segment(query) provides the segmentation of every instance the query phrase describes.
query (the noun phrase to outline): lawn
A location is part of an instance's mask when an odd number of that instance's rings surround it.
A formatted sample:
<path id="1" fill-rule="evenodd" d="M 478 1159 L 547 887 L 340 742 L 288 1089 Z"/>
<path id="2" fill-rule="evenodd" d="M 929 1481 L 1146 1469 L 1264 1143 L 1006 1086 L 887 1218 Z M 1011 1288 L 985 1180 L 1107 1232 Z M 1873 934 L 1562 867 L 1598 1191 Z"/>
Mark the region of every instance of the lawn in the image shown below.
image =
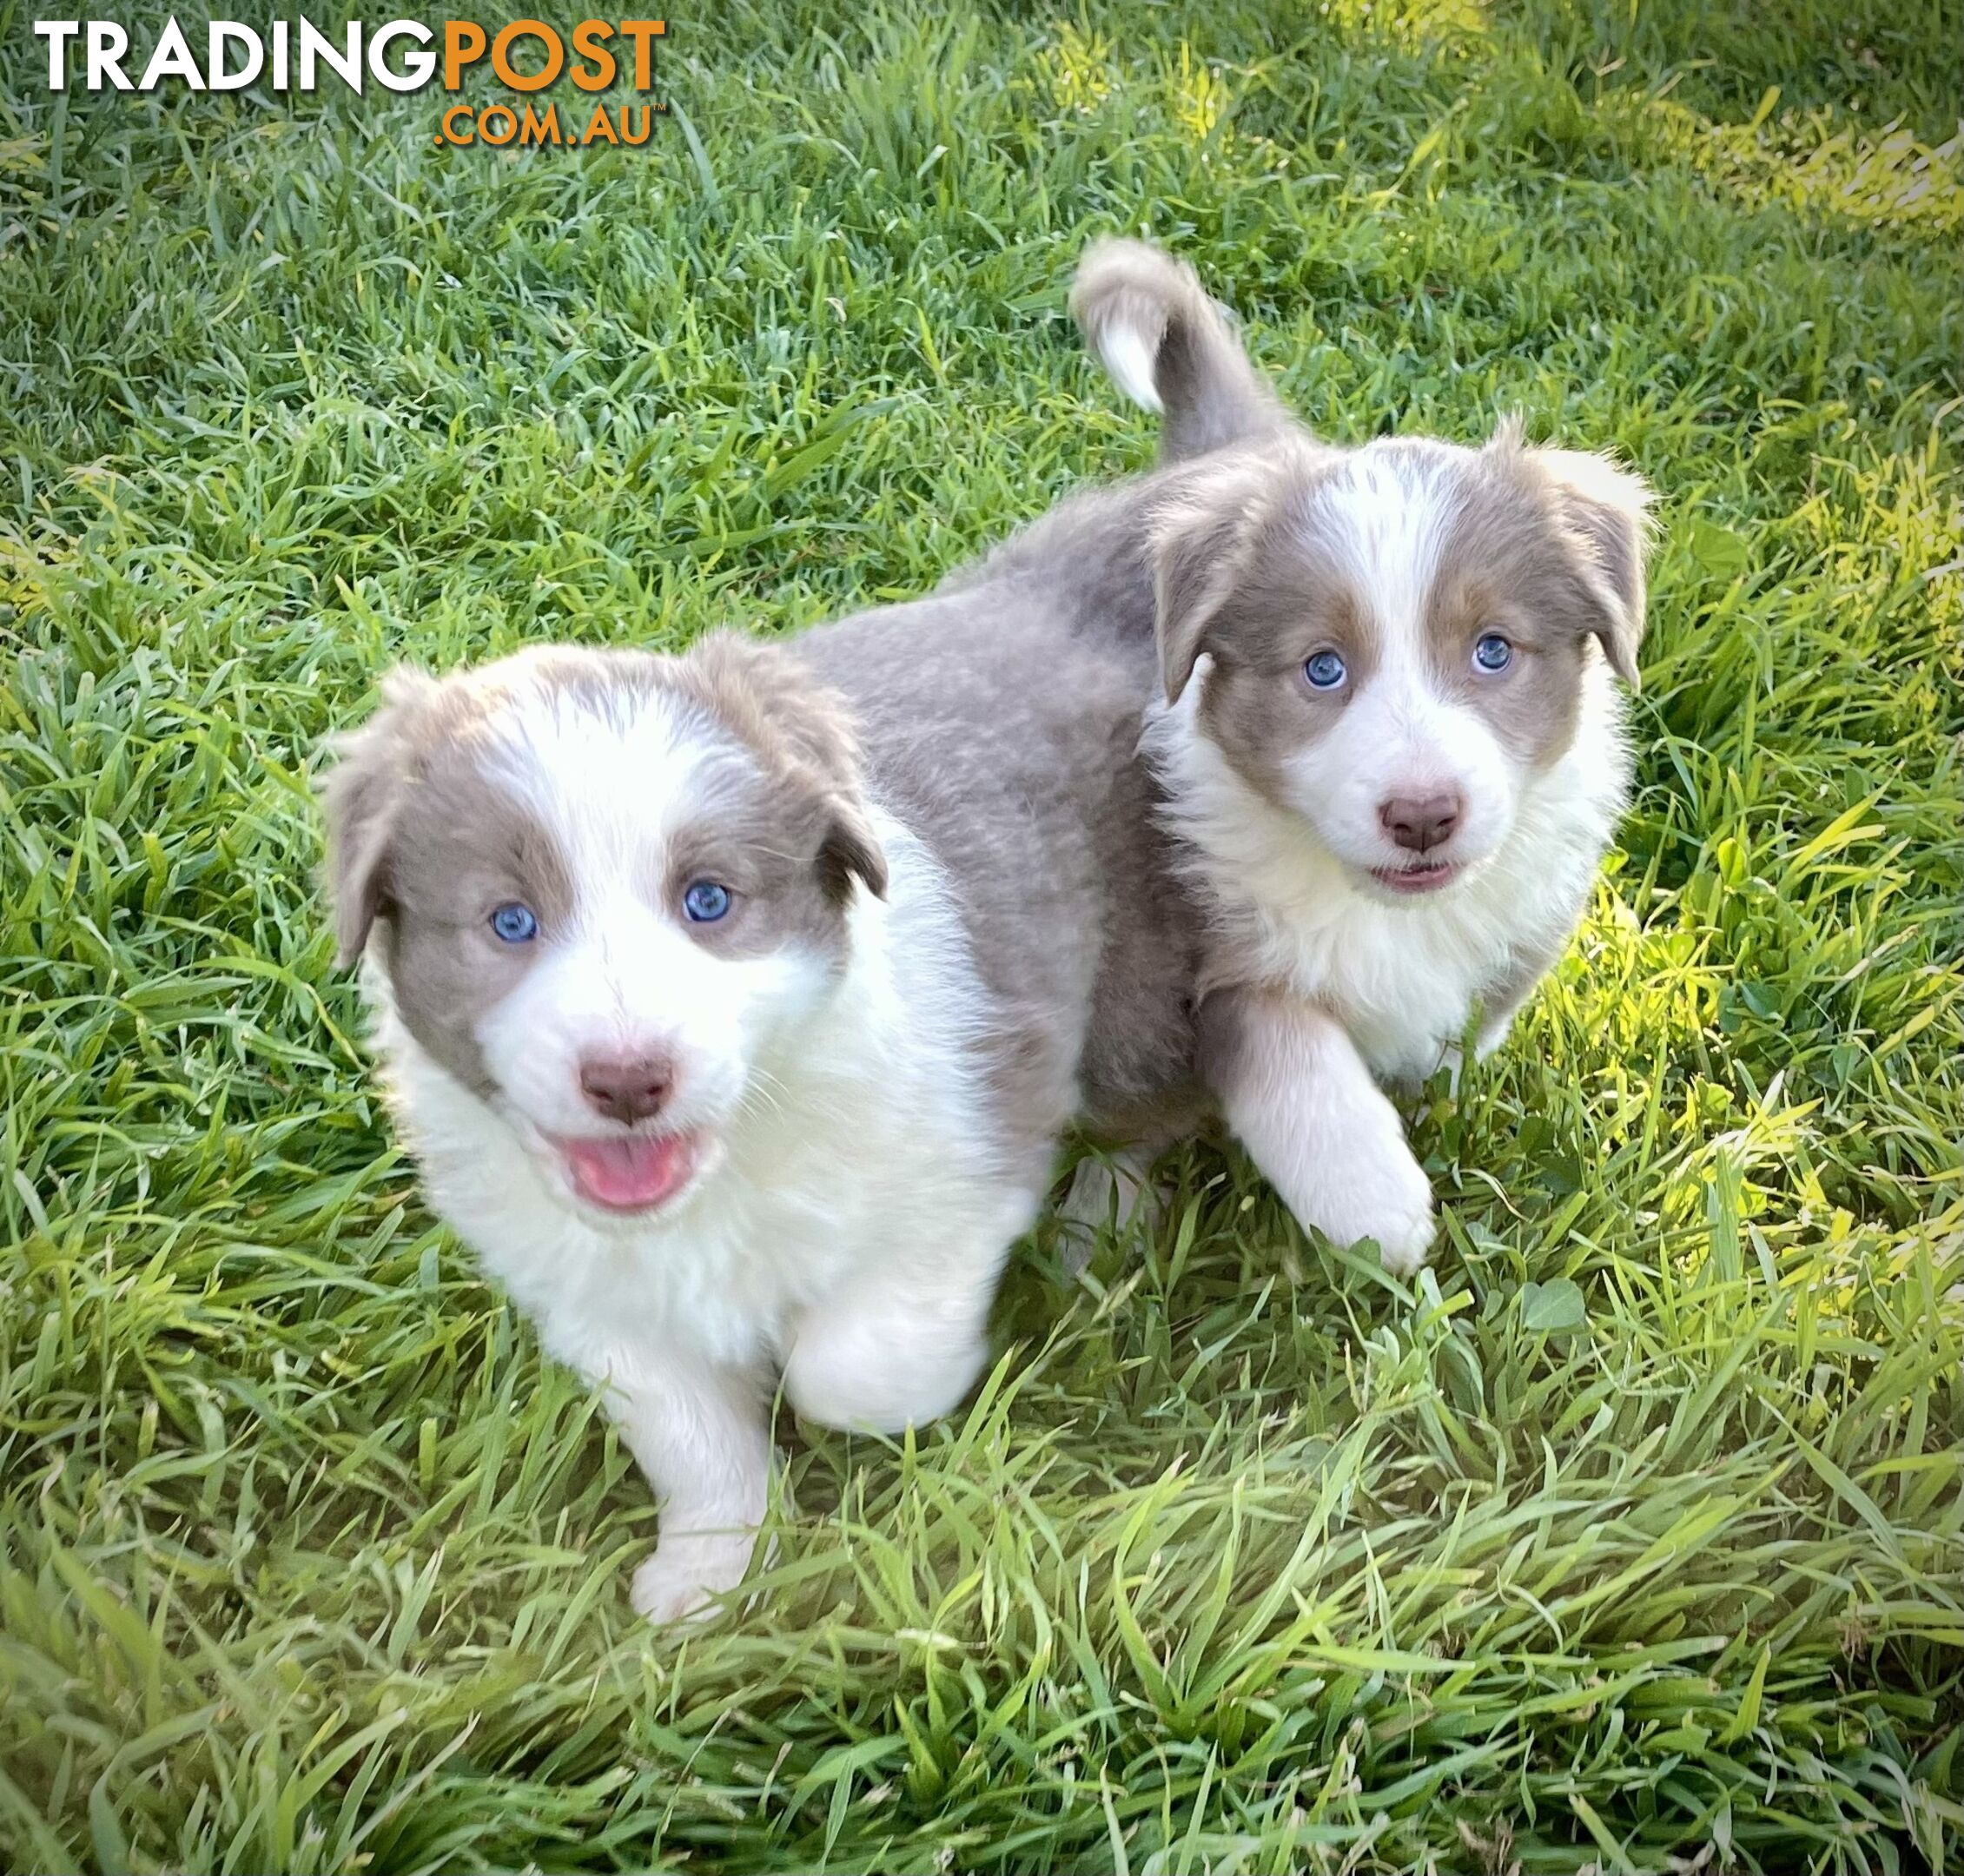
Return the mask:
<path id="1" fill-rule="evenodd" d="M 692 1867 L 698 1870 L 1916 1871 L 1964 1858 L 1964 1186 L 1960 1184 L 1960 7 L 1942 3 L 1202 5 L 803 10 L 759 3 L 671 20 L 657 78 L 675 107 L 640 150 L 439 149 L 441 96 L 50 96 L 22 9 L 0 16 L 0 1866 L 47 1871 Z M 784 1424 L 777 1555 L 749 1606 L 684 1637 L 639 1626 L 625 1592 L 657 1516 L 605 1419 L 432 1219 L 390 1135 L 318 901 L 310 768 L 397 657 L 444 665 L 540 639 L 668 646 L 731 622 L 775 632 L 921 589 L 1073 486 L 1147 461 L 1154 435 L 1081 355 L 1062 297 L 1082 242 L 1112 228 L 1145 228 L 1195 261 L 1311 422 L 1346 440 L 1398 427 L 1475 439 L 1516 406 L 1538 438 L 1623 451 L 1662 494 L 1635 805 L 1586 928 L 1496 1059 L 1419 1102 L 1416 1137 L 1446 1206 L 1437 1267 L 1407 1288 L 1299 1233 L 1241 1159 L 1213 1144 L 1182 1149 L 1168 1220 L 1071 1276 L 1049 1231 L 1020 1252 L 998 1313 L 1000 1364 L 966 1416 L 896 1445 Z"/>

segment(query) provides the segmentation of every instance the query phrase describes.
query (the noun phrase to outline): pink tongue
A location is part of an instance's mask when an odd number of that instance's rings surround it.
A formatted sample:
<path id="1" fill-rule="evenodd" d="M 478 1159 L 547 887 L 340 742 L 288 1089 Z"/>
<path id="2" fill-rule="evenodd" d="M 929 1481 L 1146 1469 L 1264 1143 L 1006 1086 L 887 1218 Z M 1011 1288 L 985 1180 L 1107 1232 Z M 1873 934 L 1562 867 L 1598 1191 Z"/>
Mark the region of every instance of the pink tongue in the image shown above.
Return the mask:
<path id="1" fill-rule="evenodd" d="M 662 1203 L 682 1186 L 693 1167 L 693 1143 L 684 1135 L 658 1137 L 632 1136 L 607 1139 L 566 1139 L 559 1143 L 576 1188 L 589 1201 L 614 1210 L 643 1210 Z"/>

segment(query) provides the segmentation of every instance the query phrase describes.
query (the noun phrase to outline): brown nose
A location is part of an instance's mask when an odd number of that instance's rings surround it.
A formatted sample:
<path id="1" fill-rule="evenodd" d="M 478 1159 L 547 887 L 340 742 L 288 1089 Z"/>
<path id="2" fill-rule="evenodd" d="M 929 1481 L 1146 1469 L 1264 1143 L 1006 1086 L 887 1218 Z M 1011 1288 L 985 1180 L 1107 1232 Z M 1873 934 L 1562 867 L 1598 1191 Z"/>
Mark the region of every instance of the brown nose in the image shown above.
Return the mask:
<path id="1" fill-rule="evenodd" d="M 1441 793 L 1423 798 L 1395 797 L 1381 802 L 1379 811 L 1380 822 L 1399 849 L 1422 854 L 1445 843 L 1454 832 L 1462 814 L 1462 802 L 1456 794 Z"/>
<path id="2" fill-rule="evenodd" d="M 652 1056 L 586 1058 L 579 1066 L 579 1086 L 591 1106 L 605 1117 L 627 1124 L 657 1113 L 666 1100 L 673 1077 L 671 1064 L 665 1059 Z"/>

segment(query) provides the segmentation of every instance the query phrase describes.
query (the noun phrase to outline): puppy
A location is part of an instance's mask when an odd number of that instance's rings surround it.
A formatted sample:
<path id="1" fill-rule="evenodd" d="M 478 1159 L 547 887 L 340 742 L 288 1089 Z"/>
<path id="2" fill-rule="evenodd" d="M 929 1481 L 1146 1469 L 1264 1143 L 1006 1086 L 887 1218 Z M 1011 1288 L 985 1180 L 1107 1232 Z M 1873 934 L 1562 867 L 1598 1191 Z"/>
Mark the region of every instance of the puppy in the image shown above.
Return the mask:
<path id="1" fill-rule="evenodd" d="M 1372 1238 L 1393 1271 L 1417 1269 L 1433 1237 L 1431 1192 L 1379 1083 L 1421 1080 L 1454 1053 L 1477 1008 L 1479 1049 L 1490 1051 L 1571 937 L 1625 803 L 1630 775 L 1616 678 L 1634 688 L 1643 614 L 1647 487 L 1601 456 L 1528 446 L 1511 421 L 1481 450 L 1412 437 L 1343 449 L 1318 440 L 1289 418 L 1190 270 L 1144 244 L 1114 240 L 1093 248 L 1080 269 L 1072 307 L 1092 349 L 1129 396 L 1163 413 L 1161 471 L 1136 484 L 1154 594 L 1161 693 L 1149 710 L 1146 745 L 1179 841 L 1177 865 L 1206 921 L 1198 1021 L 1201 1070 L 1232 1127 L 1299 1219 L 1341 1243 Z"/>
<path id="2" fill-rule="evenodd" d="M 656 1622 L 687 1615 L 741 1581 L 767 1503 L 773 1389 L 819 1423 L 893 1431 L 944 1414 L 969 1390 L 986 1358 L 985 1316 L 1008 1248 L 1038 1212 L 1059 1131 L 1075 1112 L 1123 1119 L 1179 1075 L 1194 942 L 1154 893 L 1167 866 L 1134 748 L 1152 653 L 1144 636 L 1084 629 L 1067 596 L 988 583 L 814 632 L 791 649 L 718 637 L 679 656 L 538 649 L 440 680 L 400 670 L 325 779 L 331 888 L 343 959 L 363 955 L 390 1096 L 434 1205 L 537 1325 L 546 1349 L 597 1384 L 664 1507 L 658 1547 L 633 1578 L 634 1606 Z"/>

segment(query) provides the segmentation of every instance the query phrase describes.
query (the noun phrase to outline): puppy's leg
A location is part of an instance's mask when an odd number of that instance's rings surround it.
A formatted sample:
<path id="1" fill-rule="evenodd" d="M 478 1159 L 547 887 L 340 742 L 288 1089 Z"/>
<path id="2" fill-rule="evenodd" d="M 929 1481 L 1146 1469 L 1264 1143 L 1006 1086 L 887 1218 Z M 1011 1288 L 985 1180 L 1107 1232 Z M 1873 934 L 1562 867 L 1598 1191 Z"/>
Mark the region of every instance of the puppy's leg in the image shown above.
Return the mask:
<path id="1" fill-rule="evenodd" d="M 932 1260 L 896 1267 L 883 1264 L 863 1272 L 805 1311 L 796 1326 L 783 1374 L 785 1395 L 799 1414 L 825 1425 L 893 1433 L 936 1419 L 954 1409 L 974 1384 L 988 1359 L 987 1316 L 1011 1240 L 1029 1224 L 1029 1202 L 1019 1197 L 1020 1224 L 951 1229 Z"/>
<path id="2" fill-rule="evenodd" d="M 1544 973 L 1538 968 L 1530 974 L 1525 974 L 1489 994 L 1482 1010 L 1480 1025 L 1475 1035 L 1474 1060 L 1484 1062 L 1505 1043 L 1515 1019 Z M 1457 1040 L 1443 1048 L 1441 1060 L 1449 1074 L 1449 1091 L 1457 1098 L 1465 1065 L 1462 1047 Z"/>
<path id="3" fill-rule="evenodd" d="M 1155 1227 L 1164 1210 L 1163 1193 L 1151 1182 L 1150 1171 L 1166 1142 L 1155 1139 L 1133 1143 L 1107 1153 L 1085 1153 L 1074 1172 L 1071 1184 L 1056 1211 L 1060 1221 L 1073 1229 L 1065 1263 L 1074 1272 L 1086 1266 L 1097 1233 L 1110 1226 L 1122 1232 L 1138 1225 L 1149 1230 Z"/>
<path id="4" fill-rule="evenodd" d="M 1527 953 L 1519 958 L 1511 974 L 1487 988 L 1484 997 L 1481 1026 L 1476 1040 L 1476 1058 L 1484 1061 L 1504 1043 L 1516 1016 L 1560 955 L 1560 947 Z M 1571 924 L 1581 917 L 1584 907 L 1578 902 Z"/>
<path id="5" fill-rule="evenodd" d="M 743 1579 L 766 1507 L 771 1455 L 765 1400 L 755 1377 L 683 1357 L 665 1357 L 660 1364 L 617 1364 L 610 1372 L 609 1405 L 635 1458 L 661 1501 L 660 1530 L 656 1551 L 636 1570 L 631 1595 L 636 1610 L 652 1622 L 665 1622 L 690 1616 Z"/>
<path id="6" fill-rule="evenodd" d="M 1505 1043 L 1515 1017 L 1525 999 L 1524 994 L 1501 1009 L 1483 1011 L 1481 1023 L 1475 1038 L 1474 1060 L 1484 1062 Z M 1465 1053 L 1457 1040 L 1444 1047 L 1440 1061 L 1448 1072 L 1448 1090 L 1455 1098 L 1458 1094 L 1465 1067 Z"/>
<path id="7" fill-rule="evenodd" d="M 1338 1244 L 1375 1239 L 1386 1269 L 1405 1276 L 1422 1266 L 1433 1235 L 1430 1186 L 1407 1145 L 1397 1111 L 1377 1086 L 1342 1026 L 1328 1014 L 1283 992 L 1245 989 L 1215 994 L 1202 1008 L 1205 1068 L 1232 1128 L 1301 1224 L 1313 1226 Z"/>

